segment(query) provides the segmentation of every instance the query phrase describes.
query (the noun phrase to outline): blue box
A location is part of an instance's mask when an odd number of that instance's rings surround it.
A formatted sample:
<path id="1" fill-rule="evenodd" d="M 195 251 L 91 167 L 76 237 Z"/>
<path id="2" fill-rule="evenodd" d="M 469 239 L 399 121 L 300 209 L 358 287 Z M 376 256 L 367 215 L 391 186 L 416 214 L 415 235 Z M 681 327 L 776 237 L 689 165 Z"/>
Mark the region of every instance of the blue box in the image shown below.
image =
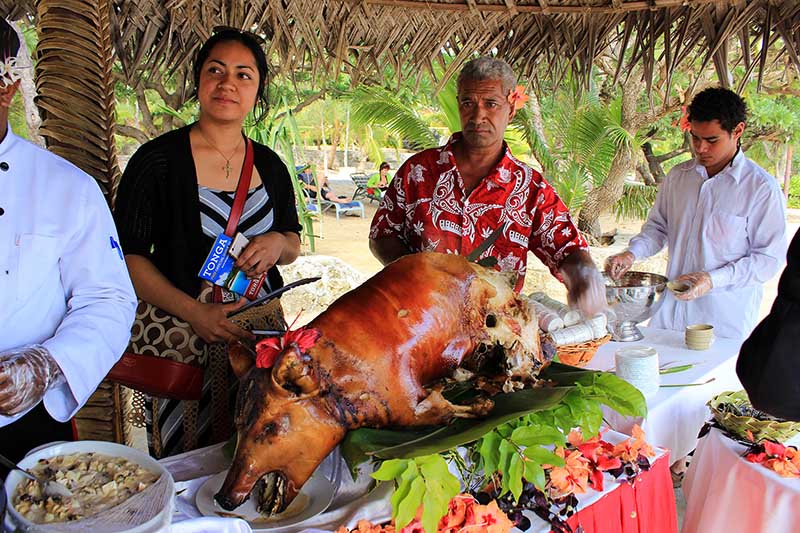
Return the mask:
<path id="1" fill-rule="evenodd" d="M 216 239 L 198 275 L 202 279 L 210 281 L 214 284 L 246 297 L 251 300 L 256 298 L 266 278 L 266 272 L 257 278 L 250 279 L 235 265 L 236 259 L 250 241 L 238 232 L 234 239 L 222 233 Z"/>

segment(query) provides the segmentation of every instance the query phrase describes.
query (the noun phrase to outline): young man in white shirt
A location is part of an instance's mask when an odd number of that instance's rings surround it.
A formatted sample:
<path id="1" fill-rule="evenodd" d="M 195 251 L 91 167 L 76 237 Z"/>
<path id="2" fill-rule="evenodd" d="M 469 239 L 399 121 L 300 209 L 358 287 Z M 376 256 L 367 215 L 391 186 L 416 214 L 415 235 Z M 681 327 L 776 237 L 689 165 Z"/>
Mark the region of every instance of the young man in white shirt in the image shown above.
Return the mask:
<path id="1" fill-rule="evenodd" d="M 91 177 L 65 160 L 14 135 L 8 125 L 9 107 L 20 83 L 15 57 L 20 45 L 16 32 L 0 17 L 0 188 L 0 452 L 17 460 L 33 446 L 55 440 L 71 440 L 70 419 L 85 402 L 127 347 L 137 301 L 128 274 L 109 209 L 97 184 Z"/>
<path id="2" fill-rule="evenodd" d="M 706 323 L 714 325 L 716 336 L 743 340 L 755 326 L 762 295 L 762 285 L 779 271 L 787 250 L 785 203 L 776 179 L 747 157 L 741 149 L 740 139 L 745 128 L 746 108 L 744 101 L 732 91 L 722 88 L 709 88 L 697 94 L 688 108 L 688 116 L 695 159 L 675 166 L 660 186 L 655 203 L 640 233 L 632 238 L 626 251 L 608 258 L 605 271 L 616 280 L 631 268 L 635 260 L 652 256 L 668 245 L 669 255 L 666 275 L 671 280 L 686 282 L 690 287 L 684 294 L 664 294 L 660 307 L 649 324 L 654 327 L 683 331 L 689 324 Z"/>

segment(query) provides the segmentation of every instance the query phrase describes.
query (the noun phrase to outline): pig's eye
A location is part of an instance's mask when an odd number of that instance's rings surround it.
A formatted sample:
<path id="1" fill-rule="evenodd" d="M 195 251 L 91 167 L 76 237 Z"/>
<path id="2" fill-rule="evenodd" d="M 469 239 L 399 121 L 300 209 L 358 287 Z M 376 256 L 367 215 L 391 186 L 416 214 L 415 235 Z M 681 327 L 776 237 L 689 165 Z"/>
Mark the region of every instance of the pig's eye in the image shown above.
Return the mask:
<path id="1" fill-rule="evenodd" d="M 258 437 L 259 440 L 267 439 L 269 437 L 276 434 L 276 426 L 274 423 L 265 424 Z"/>
<path id="2" fill-rule="evenodd" d="M 496 317 L 492 314 L 488 314 L 485 319 L 485 326 L 491 328 L 496 327 L 497 323 L 497 321 Z"/>

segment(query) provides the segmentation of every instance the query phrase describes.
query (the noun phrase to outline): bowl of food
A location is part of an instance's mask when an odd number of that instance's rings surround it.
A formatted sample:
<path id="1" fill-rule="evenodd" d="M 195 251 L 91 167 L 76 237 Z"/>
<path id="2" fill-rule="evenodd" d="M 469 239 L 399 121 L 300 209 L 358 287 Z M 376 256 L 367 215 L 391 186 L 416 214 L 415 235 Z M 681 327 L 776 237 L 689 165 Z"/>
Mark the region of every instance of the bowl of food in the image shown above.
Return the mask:
<path id="1" fill-rule="evenodd" d="M 661 275 L 647 272 L 629 271 L 618 280 L 614 280 L 605 274 L 606 296 L 609 309 L 608 318 L 608 328 L 612 335 L 612 340 L 625 342 L 642 340 L 643 335 L 636 325 L 651 317 L 657 308 L 657 304 L 665 289 L 668 279 Z"/>
<path id="2" fill-rule="evenodd" d="M 5 481 L 8 518 L 18 531 L 78 531 L 98 526 L 104 531 L 122 531 L 141 533 L 160 531 L 169 525 L 174 507 L 174 483 L 168 471 L 150 456 L 140 451 L 120 444 L 97 441 L 77 441 L 58 444 L 32 452 L 19 462 L 19 466 L 28 470 L 41 479 L 58 483 L 69 491 L 70 496 L 46 495 L 41 484 L 26 477 L 18 471 L 12 471 Z"/>

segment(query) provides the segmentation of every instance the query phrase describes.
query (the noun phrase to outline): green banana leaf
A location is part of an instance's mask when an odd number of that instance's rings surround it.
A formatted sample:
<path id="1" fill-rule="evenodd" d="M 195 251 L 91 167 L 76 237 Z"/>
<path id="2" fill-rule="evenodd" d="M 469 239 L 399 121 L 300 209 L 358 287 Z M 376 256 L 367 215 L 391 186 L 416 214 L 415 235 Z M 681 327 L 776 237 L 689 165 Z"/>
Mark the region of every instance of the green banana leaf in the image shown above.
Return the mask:
<path id="1" fill-rule="evenodd" d="M 371 459 L 405 459 L 442 452 L 476 440 L 497 427 L 531 413 L 557 408 L 563 398 L 570 392 L 581 386 L 599 388 L 605 394 L 597 395 L 587 394 L 587 398 L 601 402 L 626 415 L 639 416 L 646 414 L 646 404 L 640 392 L 628 383 L 609 373 L 581 369 L 557 363 L 552 364 L 539 376 L 553 381 L 558 386 L 521 390 L 492 397 L 495 404 L 493 410 L 483 419 L 458 419 L 445 426 L 399 430 L 363 428 L 349 432 L 341 444 L 341 452 L 353 472 L 359 464 Z"/>

